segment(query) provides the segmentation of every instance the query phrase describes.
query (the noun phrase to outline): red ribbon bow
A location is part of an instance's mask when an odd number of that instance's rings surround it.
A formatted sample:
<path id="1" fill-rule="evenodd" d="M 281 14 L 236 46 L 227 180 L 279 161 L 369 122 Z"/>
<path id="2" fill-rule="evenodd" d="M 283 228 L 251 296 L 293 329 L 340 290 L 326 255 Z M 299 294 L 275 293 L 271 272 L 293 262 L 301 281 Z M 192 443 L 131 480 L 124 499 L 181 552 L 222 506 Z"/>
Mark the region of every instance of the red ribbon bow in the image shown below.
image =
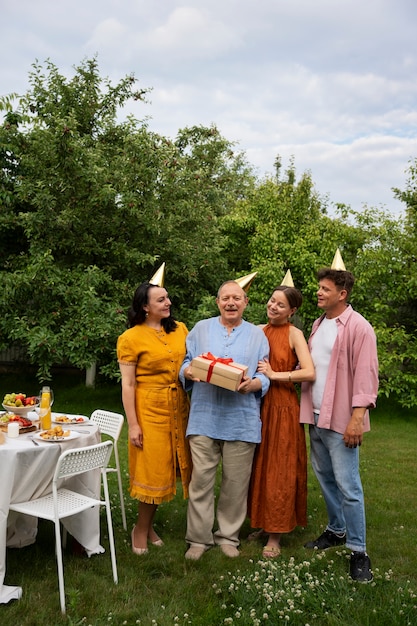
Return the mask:
<path id="1" fill-rule="evenodd" d="M 224 364 L 229 365 L 233 362 L 233 359 L 229 358 L 224 358 L 216 357 L 210 352 L 208 352 L 201 355 L 202 358 L 212 361 L 211 362 L 208 370 L 206 382 L 210 382 L 211 377 L 216 363 L 220 363 Z"/>

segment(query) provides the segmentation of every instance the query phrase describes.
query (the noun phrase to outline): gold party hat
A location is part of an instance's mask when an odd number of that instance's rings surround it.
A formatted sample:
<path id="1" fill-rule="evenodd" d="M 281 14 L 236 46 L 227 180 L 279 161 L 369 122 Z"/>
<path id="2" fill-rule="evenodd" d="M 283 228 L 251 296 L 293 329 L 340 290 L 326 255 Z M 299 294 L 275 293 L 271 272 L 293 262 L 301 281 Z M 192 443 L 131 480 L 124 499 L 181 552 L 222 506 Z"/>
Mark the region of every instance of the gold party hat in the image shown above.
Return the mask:
<path id="1" fill-rule="evenodd" d="M 252 273 L 244 276 L 235 280 L 244 291 L 247 292 L 251 285 L 258 272 L 254 272 Z"/>
<path id="2" fill-rule="evenodd" d="M 281 285 L 289 287 L 294 287 L 294 283 L 292 277 L 290 269 L 288 269 L 282 282 L 281 281 Z"/>
<path id="3" fill-rule="evenodd" d="M 336 253 L 335 253 L 331 267 L 331 269 L 337 270 L 346 271 L 346 268 L 341 255 L 339 248 L 337 248 Z"/>
<path id="4" fill-rule="evenodd" d="M 149 281 L 149 283 L 156 286 L 162 287 L 164 286 L 165 270 L 165 262 L 164 262 L 155 273 Z"/>

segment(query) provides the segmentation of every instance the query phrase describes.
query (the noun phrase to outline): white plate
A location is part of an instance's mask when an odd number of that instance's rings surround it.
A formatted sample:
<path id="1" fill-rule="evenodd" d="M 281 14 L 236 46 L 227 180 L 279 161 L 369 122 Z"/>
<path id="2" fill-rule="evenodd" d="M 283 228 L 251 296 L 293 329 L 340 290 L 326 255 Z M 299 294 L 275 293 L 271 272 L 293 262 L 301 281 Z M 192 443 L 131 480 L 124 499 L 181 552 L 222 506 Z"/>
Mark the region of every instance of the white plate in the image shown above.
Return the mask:
<path id="1" fill-rule="evenodd" d="M 40 441 L 46 442 L 50 442 L 54 443 L 64 441 L 72 440 L 79 437 L 79 433 L 78 433 L 74 431 L 70 431 L 68 436 L 56 437 L 47 439 L 42 437 L 41 436 L 41 432 L 45 432 L 46 431 L 42 431 L 33 436 L 35 438 Z"/>
<path id="2" fill-rule="evenodd" d="M 81 426 L 90 423 L 90 420 L 84 416 L 78 415 L 58 415 L 52 415 L 52 423 L 63 426 L 70 426 L 74 425 Z M 62 417 L 66 417 L 71 421 L 60 421 L 59 418 Z"/>

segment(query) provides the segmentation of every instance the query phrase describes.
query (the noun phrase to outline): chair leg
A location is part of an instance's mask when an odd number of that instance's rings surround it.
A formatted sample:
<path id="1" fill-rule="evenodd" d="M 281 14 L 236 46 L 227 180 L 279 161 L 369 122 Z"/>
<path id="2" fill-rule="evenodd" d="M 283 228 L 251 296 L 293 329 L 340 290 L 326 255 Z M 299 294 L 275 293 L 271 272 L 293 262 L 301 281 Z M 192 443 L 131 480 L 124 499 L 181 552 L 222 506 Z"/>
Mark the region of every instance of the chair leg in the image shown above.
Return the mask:
<path id="1" fill-rule="evenodd" d="M 66 613 L 65 594 L 64 582 L 63 563 L 63 558 L 62 553 L 61 542 L 60 521 L 56 519 L 55 524 L 56 552 L 58 576 L 59 590 L 61 610 L 64 615 Z"/>
<path id="2" fill-rule="evenodd" d="M 126 532 L 127 528 L 127 524 L 125 511 L 125 507 L 123 493 L 123 487 L 122 483 L 120 466 L 119 462 L 117 446 L 115 446 L 114 449 L 116 468 L 118 483 L 120 502 L 121 511 L 123 527 Z"/>
<path id="3" fill-rule="evenodd" d="M 118 582 L 118 577 L 117 568 L 115 547 L 113 529 L 109 496 L 107 477 L 105 473 L 103 475 L 103 487 L 105 502 L 108 531 L 110 551 L 112 567 L 113 579 L 115 584 L 119 583 Z"/>

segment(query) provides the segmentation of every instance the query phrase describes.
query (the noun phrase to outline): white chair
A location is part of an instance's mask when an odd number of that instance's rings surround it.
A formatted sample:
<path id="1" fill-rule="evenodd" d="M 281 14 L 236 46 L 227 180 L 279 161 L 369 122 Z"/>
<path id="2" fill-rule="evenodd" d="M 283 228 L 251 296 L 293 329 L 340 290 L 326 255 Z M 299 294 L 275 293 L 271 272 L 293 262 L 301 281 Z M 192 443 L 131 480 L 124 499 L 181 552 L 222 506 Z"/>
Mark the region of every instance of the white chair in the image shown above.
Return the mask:
<path id="1" fill-rule="evenodd" d="M 114 444 L 115 467 L 107 467 L 107 472 L 116 472 L 117 476 L 120 499 L 120 503 L 123 527 L 127 531 L 127 526 L 123 493 L 122 481 L 118 451 L 118 441 L 124 422 L 124 418 L 122 414 L 100 409 L 96 409 L 92 414 L 90 418 L 99 428 L 100 432 L 113 438 Z"/>
<path id="2" fill-rule="evenodd" d="M 101 505 L 106 507 L 108 531 L 113 576 L 113 580 L 117 584 L 118 580 L 116 558 L 106 468 L 111 455 L 113 444 L 110 440 L 95 445 L 69 450 L 61 454 L 58 460 L 53 479 L 52 488 L 52 493 L 40 498 L 18 503 L 10 504 L 10 510 L 55 522 L 56 553 L 61 610 L 65 614 L 65 595 L 60 520 L 87 510 L 94 506 Z M 63 479 L 90 471 L 100 468 L 104 496 L 104 500 L 89 497 L 79 493 L 60 486 Z"/>

